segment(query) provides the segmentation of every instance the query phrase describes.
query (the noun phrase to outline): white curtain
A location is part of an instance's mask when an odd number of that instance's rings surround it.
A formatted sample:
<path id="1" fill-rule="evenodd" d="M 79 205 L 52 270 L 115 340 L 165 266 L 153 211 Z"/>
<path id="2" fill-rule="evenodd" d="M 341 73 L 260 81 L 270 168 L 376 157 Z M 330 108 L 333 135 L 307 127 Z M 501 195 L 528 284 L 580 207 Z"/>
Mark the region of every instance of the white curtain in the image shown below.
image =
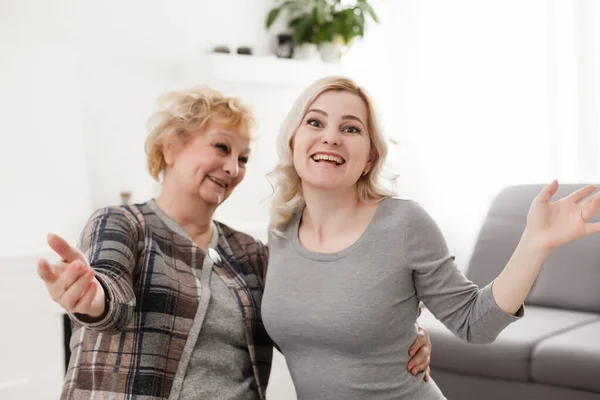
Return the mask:
<path id="1" fill-rule="evenodd" d="M 381 24 L 370 26 L 365 39 L 353 47 L 343 63 L 372 94 L 379 106 L 384 131 L 400 143 L 391 147 L 390 168 L 401 175 L 396 187 L 402 196 L 415 199 L 424 205 L 440 224 L 457 259 L 464 265 L 491 199 L 503 187 L 510 184 L 550 181 L 555 178 L 563 182 L 600 182 L 599 106 L 600 100 L 600 6 L 596 0 L 485 0 L 411 0 L 389 1 L 381 0 L 373 4 L 382 19 Z"/>

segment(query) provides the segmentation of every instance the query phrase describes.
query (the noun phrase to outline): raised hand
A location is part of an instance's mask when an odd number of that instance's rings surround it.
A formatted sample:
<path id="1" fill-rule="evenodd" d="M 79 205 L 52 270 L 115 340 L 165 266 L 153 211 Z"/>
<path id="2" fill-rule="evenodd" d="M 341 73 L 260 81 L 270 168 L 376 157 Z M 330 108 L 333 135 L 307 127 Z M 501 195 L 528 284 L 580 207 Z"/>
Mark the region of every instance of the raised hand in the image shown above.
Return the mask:
<path id="1" fill-rule="evenodd" d="M 102 286 L 95 277 L 94 271 L 89 265 L 86 259 L 79 250 L 71 246 L 63 239 L 56 235 L 48 234 L 48 245 L 61 257 L 62 261 L 52 266 L 43 258 L 38 261 L 38 274 L 44 281 L 48 291 L 53 300 L 63 307 L 68 312 L 88 315 L 92 318 L 97 318 L 103 315 L 105 310 L 105 294 Z"/>
<path id="2" fill-rule="evenodd" d="M 548 251 L 565 244 L 580 237 L 590 234 L 600 232 L 600 223 L 588 223 L 600 208 L 600 192 L 586 198 L 596 190 L 596 186 L 590 185 L 586 186 L 572 193 L 568 196 L 558 201 L 550 203 L 552 197 L 558 189 L 559 183 L 555 180 L 544 188 L 532 203 L 528 214 L 525 234 L 543 250 Z"/>

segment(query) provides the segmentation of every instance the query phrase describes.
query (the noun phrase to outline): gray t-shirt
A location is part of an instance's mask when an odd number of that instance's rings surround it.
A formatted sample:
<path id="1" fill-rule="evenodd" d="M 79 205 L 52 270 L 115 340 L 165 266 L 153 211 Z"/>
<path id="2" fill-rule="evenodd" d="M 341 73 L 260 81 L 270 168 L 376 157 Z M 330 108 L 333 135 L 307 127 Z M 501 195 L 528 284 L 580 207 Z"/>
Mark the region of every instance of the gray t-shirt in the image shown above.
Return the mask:
<path id="1" fill-rule="evenodd" d="M 245 334 L 244 321 L 240 308 L 230 290 L 217 273 L 213 271 L 203 277 L 202 270 L 195 271 L 200 281 L 200 298 L 210 296 L 205 316 L 199 316 L 202 320 L 199 335 L 189 359 L 179 398 L 181 400 L 204 399 L 241 400 L 255 400 L 259 398 Z M 218 242 L 218 229 L 215 224 L 213 228 L 213 234 L 209 248 L 214 249 Z M 210 291 L 205 290 L 206 286 L 210 286 Z"/>
<path id="2" fill-rule="evenodd" d="M 193 352 L 190 358 L 182 388 L 180 399 L 205 399 L 258 400 L 259 396 L 255 386 L 253 371 L 245 335 L 243 320 L 240 309 L 230 291 L 222 280 L 216 273 L 212 271 L 211 288 L 211 297 L 206 316 Z"/>
<path id="3" fill-rule="evenodd" d="M 316 253 L 306 250 L 298 240 L 298 229 L 302 212 L 296 214 L 287 226 L 284 239 L 271 234 L 269 267 L 262 306 L 263 321 L 269 334 L 285 355 L 299 400 L 409 399 L 436 400 L 445 399 L 434 381 L 424 382 L 422 373 L 412 377 L 407 369 L 408 351 L 417 334 L 415 323 L 420 299 L 456 335 L 471 342 L 490 343 L 505 327 L 523 314 L 523 308 L 514 317 L 499 308 L 492 295 L 491 284 L 480 290 L 462 274 L 455 264 L 439 228 L 428 214 L 414 201 L 387 199 L 380 203 L 373 220 L 358 240 L 348 248 L 335 253 Z"/>

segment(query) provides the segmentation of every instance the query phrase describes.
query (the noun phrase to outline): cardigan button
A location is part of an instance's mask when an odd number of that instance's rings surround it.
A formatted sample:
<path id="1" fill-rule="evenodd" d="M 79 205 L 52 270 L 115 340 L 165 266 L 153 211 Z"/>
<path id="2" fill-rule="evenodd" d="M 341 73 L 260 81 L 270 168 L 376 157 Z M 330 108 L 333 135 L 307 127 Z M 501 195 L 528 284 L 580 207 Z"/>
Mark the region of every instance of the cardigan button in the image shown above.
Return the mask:
<path id="1" fill-rule="evenodd" d="M 215 249 L 211 248 L 209 248 L 208 251 L 208 256 L 210 257 L 214 264 L 220 265 L 221 263 L 221 258 L 219 254 Z"/>

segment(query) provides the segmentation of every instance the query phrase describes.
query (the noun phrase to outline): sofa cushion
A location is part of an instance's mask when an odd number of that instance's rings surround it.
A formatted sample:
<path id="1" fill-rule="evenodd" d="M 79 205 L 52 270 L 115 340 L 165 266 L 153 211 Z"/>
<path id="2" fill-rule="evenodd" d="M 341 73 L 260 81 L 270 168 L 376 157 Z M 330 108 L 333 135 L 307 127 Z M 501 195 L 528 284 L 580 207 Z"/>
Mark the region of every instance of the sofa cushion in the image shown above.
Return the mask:
<path id="1" fill-rule="evenodd" d="M 584 390 L 589 390 L 600 393 L 600 317 L 594 322 L 574 328 L 550 337 L 540 342 L 536 347 L 533 353 L 532 364 L 532 377 L 535 382 Z"/>
<path id="2" fill-rule="evenodd" d="M 592 235 L 574 241 L 553 251 L 547 259 L 526 302 L 528 304 L 574 310 L 600 313 L 600 275 L 600 249 L 598 235 Z M 481 287 L 491 282 L 503 269 L 514 251 L 524 229 L 527 215 L 531 202 L 542 189 L 544 185 L 524 185 L 505 188 L 495 199 L 481 228 L 467 271 L 467 277 Z M 561 185 L 553 200 L 558 200 L 585 185 Z M 591 222 L 600 222 L 599 214 Z"/>
<path id="3" fill-rule="evenodd" d="M 429 330 L 433 346 L 431 358 L 431 369 L 439 368 L 450 372 L 471 374 L 476 376 L 497 378 L 520 381 L 530 381 L 531 356 L 536 345 L 545 338 L 592 321 L 599 317 L 594 314 L 545 308 L 526 305 L 524 318 L 511 324 L 500 334 L 495 342 L 489 345 L 480 345 L 466 343 L 456 337 L 426 309 L 422 314 L 418 321 Z"/>

